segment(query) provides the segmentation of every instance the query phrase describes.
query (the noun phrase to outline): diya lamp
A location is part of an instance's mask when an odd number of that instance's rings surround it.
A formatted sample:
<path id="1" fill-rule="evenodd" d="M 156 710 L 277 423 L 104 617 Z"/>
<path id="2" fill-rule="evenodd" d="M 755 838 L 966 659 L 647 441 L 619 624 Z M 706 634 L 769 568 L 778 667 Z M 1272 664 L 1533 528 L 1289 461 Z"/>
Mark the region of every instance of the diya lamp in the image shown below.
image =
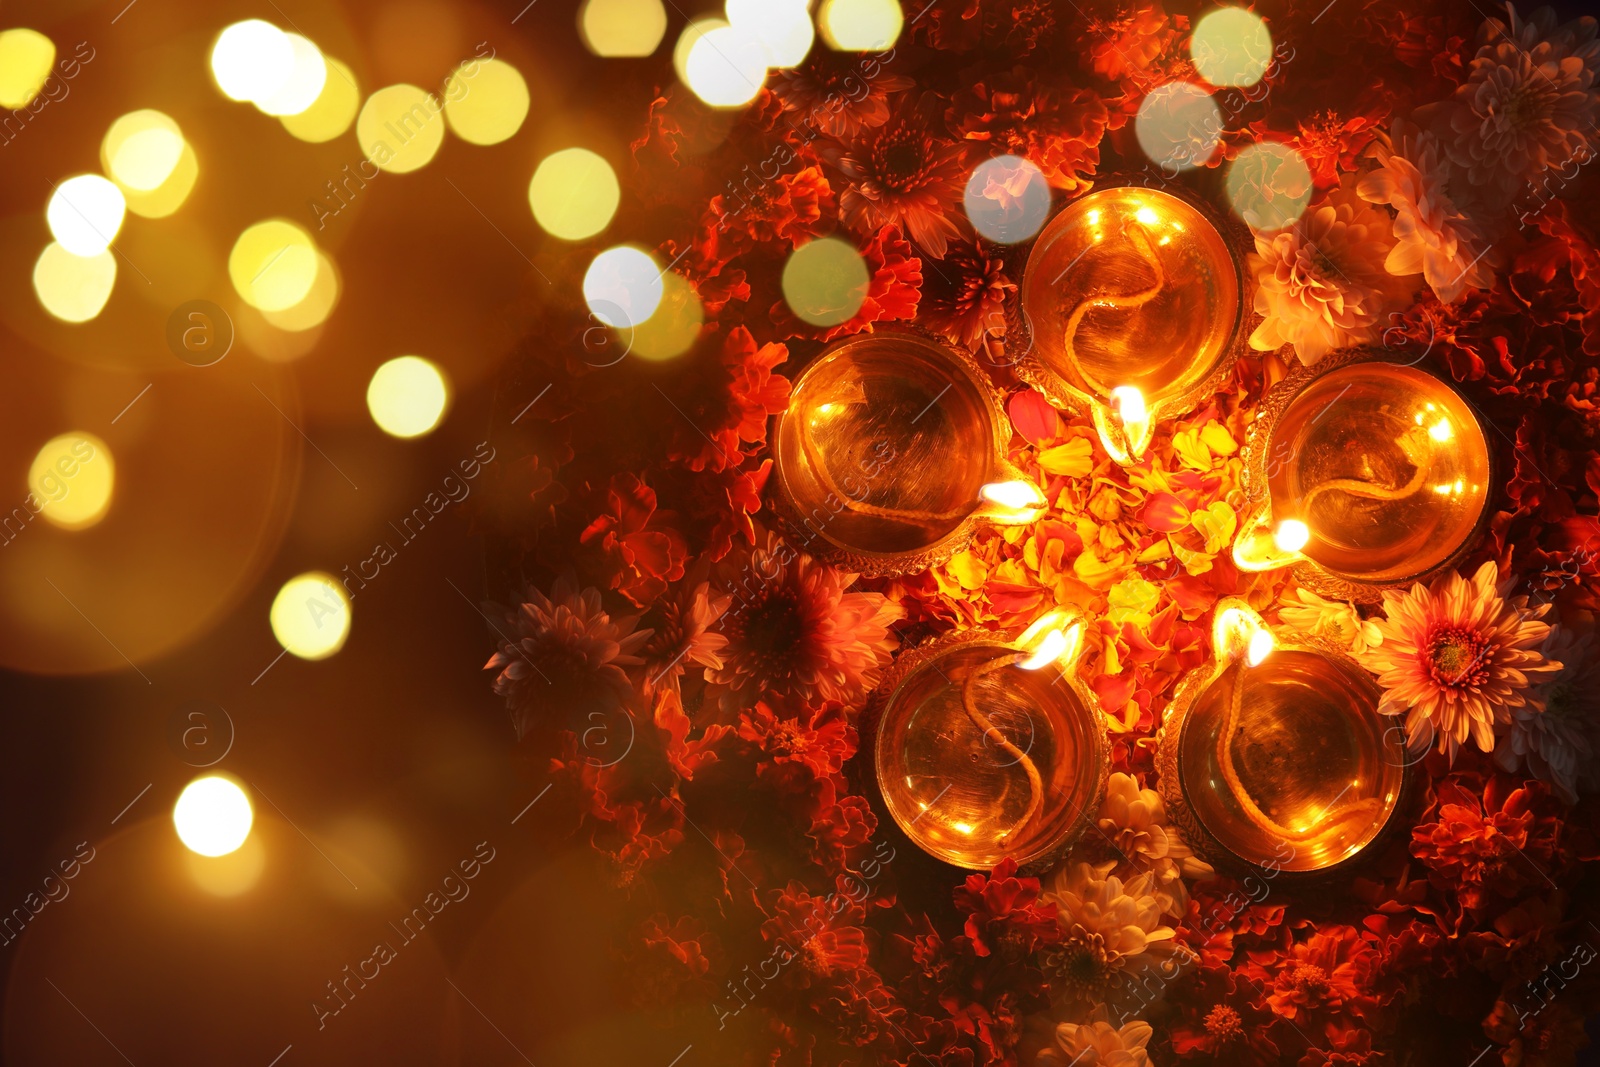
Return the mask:
<path id="1" fill-rule="evenodd" d="M 1189 842 L 1209 861 L 1227 866 L 1252 866 L 1299 873 L 1323 871 L 1349 863 L 1381 835 L 1400 804 L 1408 767 L 1403 731 L 1377 711 L 1382 692 L 1372 677 L 1341 647 L 1308 634 L 1279 638 L 1243 600 L 1229 597 L 1218 603 L 1213 629 L 1214 660 L 1181 680 L 1158 737 L 1157 768 L 1161 794 Z"/>
<path id="2" fill-rule="evenodd" d="M 1037 519 L 1046 503 L 1041 491 L 1005 457 L 1011 429 L 993 389 L 980 370 L 949 348 L 916 333 L 878 332 L 850 337 L 827 348 L 799 377 L 774 432 L 774 515 L 794 543 L 832 564 L 868 575 L 899 575 L 936 565 L 960 550 L 984 524 L 1023 524 Z"/>
<path id="3" fill-rule="evenodd" d="M 961 631 L 904 654 L 869 705 L 869 719 L 875 719 L 875 772 L 883 803 L 898 826 L 915 844 L 940 860 L 968 869 L 988 869 L 1010 856 L 1023 868 L 1042 869 L 1058 858 L 1092 820 L 1107 773 L 1108 751 L 1099 703 L 1074 668 L 1082 648 L 1083 620 L 1064 611 L 1051 611 L 1013 639 L 988 631 Z"/>
<path id="4" fill-rule="evenodd" d="M 1060 409 L 1091 415 L 1106 451 L 1122 466 L 1137 462 L 1147 448 L 1158 420 L 1187 411 L 1219 386 L 1237 354 L 1242 319 L 1239 234 L 1230 229 L 1228 238 L 1200 207 L 1176 195 L 1146 188 L 1118 187 L 1095 192 L 1068 205 L 1044 229 L 1031 250 L 1022 283 L 1021 304 L 1033 340 L 1017 371 Z"/>
<path id="5" fill-rule="evenodd" d="M 1295 565 L 1302 584 L 1337 598 L 1369 603 L 1380 601 L 1383 590 L 1422 580 L 1457 561 L 1470 547 L 1485 520 L 1491 458 L 1484 430 L 1471 407 L 1448 383 L 1421 369 L 1348 353 L 1310 368 L 1298 368 L 1265 396 L 1245 449 L 1245 516 L 1232 553 L 1237 566 L 1249 572 Z"/>

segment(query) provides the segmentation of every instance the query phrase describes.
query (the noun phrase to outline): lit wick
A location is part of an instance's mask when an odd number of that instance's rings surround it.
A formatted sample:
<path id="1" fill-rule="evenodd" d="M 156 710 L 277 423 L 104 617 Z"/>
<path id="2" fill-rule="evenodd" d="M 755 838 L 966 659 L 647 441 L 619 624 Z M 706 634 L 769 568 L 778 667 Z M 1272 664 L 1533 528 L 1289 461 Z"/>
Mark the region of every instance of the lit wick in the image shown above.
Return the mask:
<path id="1" fill-rule="evenodd" d="M 1029 626 L 1017 640 L 1022 650 L 987 661 L 970 670 L 962 686 L 963 706 L 969 718 L 985 738 L 990 738 L 1020 766 L 1027 778 L 1029 789 L 1029 802 L 1023 814 L 1015 825 L 1001 834 L 1008 842 L 1021 839 L 1042 808 L 1044 800 L 1044 785 L 1041 774 L 1029 755 L 1007 738 L 977 706 L 975 686 L 981 678 L 1013 665 L 1025 670 L 1037 670 L 1052 663 L 1074 659 L 1081 646 L 1082 626 L 1076 621 L 1064 630 L 1067 614 L 1061 611 L 1051 611 Z"/>
<path id="2" fill-rule="evenodd" d="M 1024 479 L 984 484 L 980 490 L 980 500 L 996 505 L 999 510 L 993 512 L 990 517 L 1003 524 L 1025 524 L 1035 521 L 1048 502 L 1038 488 Z"/>

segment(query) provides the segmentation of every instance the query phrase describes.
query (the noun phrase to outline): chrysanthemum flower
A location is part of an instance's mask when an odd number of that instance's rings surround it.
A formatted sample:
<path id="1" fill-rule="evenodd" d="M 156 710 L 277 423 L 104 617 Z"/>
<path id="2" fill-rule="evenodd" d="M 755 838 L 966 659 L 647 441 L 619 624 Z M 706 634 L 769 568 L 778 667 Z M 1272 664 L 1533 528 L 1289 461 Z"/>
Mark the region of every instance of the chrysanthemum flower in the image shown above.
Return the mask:
<path id="1" fill-rule="evenodd" d="M 1509 722 L 1512 709 L 1538 704 L 1529 687 L 1558 670 L 1561 664 L 1548 661 L 1538 648 L 1551 628 L 1539 619 L 1549 606 L 1529 607 L 1524 596 L 1507 601 L 1496 587 L 1499 569 L 1489 560 L 1468 580 L 1452 570 L 1426 587 L 1419 583 L 1406 592 L 1385 591 L 1385 617 L 1377 623 L 1383 642 L 1361 657 L 1365 666 L 1377 674 L 1385 691 L 1378 710 L 1385 714 L 1407 713 L 1406 732 L 1412 747 L 1428 744 L 1430 729 L 1438 735 L 1440 750 L 1453 757 L 1469 736 L 1483 752 L 1494 750 L 1494 724 Z"/>
<path id="2" fill-rule="evenodd" d="M 1125 882 L 1111 873 L 1116 865 L 1112 862 L 1096 866 L 1081 862 L 1064 866 L 1052 877 L 1050 889 L 1041 894 L 1041 903 L 1055 905 L 1064 935 L 1062 944 L 1045 952 L 1044 967 L 1055 999 L 1102 996 L 1110 979 L 1132 959 L 1149 952 L 1162 957 L 1186 951 L 1174 942 L 1175 930 L 1161 923 L 1166 901 L 1155 892 L 1155 874 L 1148 871 Z"/>
<path id="3" fill-rule="evenodd" d="M 941 334 L 954 345 L 974 353 L 982 346 L 999 346 L 1006 332 L 1005 305 L 1008 299 L 1015 299 L 1018 285 L 1006 275 L 1004 261 L 994 248 L 981 241 L 971 242 L 963 240 L 952 244 L 938 270 L 924 275 L 919 312 L 920 320 Z"/>
<path id="4" fill-rule="evenodd" d="M 1283 622 L 1301 632 L 1323 637 L 1349 647 L 1352 653 L 1360 655 L 1383 641 L 1376 620 L 1363 620 L 1357 610 L 1348 602 L 1327 600 L 1304 588 L 1296 588 L 1291 599 L 1287 594 L 1280 602 L 1279 615 Z"/>
<path id="5" fill-rule="evenodd" d="M 1106 1021 L 1077 1024 L 1064 1022 L 1056 1026 L 1053 1045 L 1042 1050 L 1037 1061 L 1041 1067 L 1149 1067 L 1150 1061 L 1145 1048 L 1152 1035 L 1150 1024 L 1135 1019 L 1115 1029 Z"/>
<path id="6" fill-rule="evenodd" d="M 1162 798 L 1155 790 L 1140 787 L 1135 776 L 1121 772 L 1111 774 L 1097 817 L 1097 826 L 1106 839 L 1136 867 L 1154 875 L 1154 894 L 1163 901 L 1163 910 L 1166 915 L 1182 916 L 1188 909 L 1188 893 L 1183 878 L 1209 878 L 1214 872 L 1210 865 L 1197 858 L 1175 829 L 1169 826 Z"/>
<path id="7" fill-rule="evenodd" d="M 661 688 L 678 689 L 680 676 L 691 667 L 719 669 L 723 666 L 721 652 L 728 640 L 715 626 L 731 603 L 731 596 L 712 592 L 709 580 L 692 576 L 656 606 L 655 617 L 659 620 L 650 638 L 642 648 L 644 691 L 648 693 Z"/>
<path id="8" fill-rule="evenodd" d="M 1529 772 L 1551 785 L 1568 804 L 1576 802 L 1579 788 L 1595 789 L 1595 753 L 1600 744 L 1600 663 L 1593 634 L 1578 635 L 1570 629 L 1554 625 L 1540 650 L 1547 660 L 1563 664 L 1563 669 L 1537 687 L 1535 702 L 1512 711 L 1511 722 L 1495 752 L 1496 760 L 1508 773 L 1516 770 L 1526 761 Z"/>
<path id="9" fill-rule="evenodd" d="M 527 600 L 512 610 L 503 609 L 504 624 L 495 626 L 502 643 L 484 668 L 498 671 L 494 691 L 506 699 L 520 740 L 541 716 L 569 724 L 581 723 L 586 713 L 608 713 L 625 707 L 634 692 L 626 670 L 642 662 L 637 654 L 653 631 L 636 629 L 638 616 L 612 617 L 603 607 L 599 590 L 588 588 L 580 591 L 571 575 L 557 580 L 549 596 L 529 586 Z"/>
<path id="10" fill-rule="evenodd" d="M 950 241 L 961 236 L 953 216 L 957 216 L 967 176 L 962 146 L 934 132 L 935 120 L 918 108 L 907 108 L 882 126 L 861 132 L 842 152 L 836 153 L 835 164 L 849 181 L 839 192 L 840 216 L 849 227 L 861 233 L 873 233 L 888 224 L 899 224 L 919 249 L 937 260 L 943 257 Z"/>

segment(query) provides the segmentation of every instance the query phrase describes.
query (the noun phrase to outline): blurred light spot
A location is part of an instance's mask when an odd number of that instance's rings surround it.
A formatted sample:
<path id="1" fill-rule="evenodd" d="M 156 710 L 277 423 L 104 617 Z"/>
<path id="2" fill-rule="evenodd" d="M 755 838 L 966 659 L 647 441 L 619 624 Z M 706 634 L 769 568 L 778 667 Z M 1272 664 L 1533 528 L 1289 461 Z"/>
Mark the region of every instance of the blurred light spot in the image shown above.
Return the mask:
<path id="1" fill-rule="evenodd" d="M 327 74 L 320 93 L 310 106 L 296 114 L 282 116 L 280 121 L 292 136 L 309 143 L 324 143 L 344 133 L 355 119 L 361 100 L 353 73 L 347 65 L 331 57 L 324 57 Z"/>
<path id="2" fill-rule="evenodd" d="M 251 19 L 231 25 L 222 31 L 214 45 L 210 59 L 213 76 L 222 92 L 233 100 L 256 102 L 272 97 L 291 77 L 295 68 L 295 50 L 287 34 L 269 23 L 258 19 Z"/>
<path id="3" fill-rule="evenodd" d="M 85 529 L 98 523 L 108 511 L 113 493 L 115 466 L 108 448 L 100 438 L 84 432 L 70 432 L 51 439 L 40 448 L 28 470 L 28 486 L 41 507 L 39 514 L 56 526 L 69 530 Z"/>
<path id="4" fill-rule="evenodd" d="M 726 27 L 730 24 L 724 19 L 713 16 L 700 16 L 692 19 L 687 23 L 674 47 L 673 56 L 674 68 L 681 82 L 689 84 L 688 61 L 690 53 L 703 36 L 715 29 Z"/>
<path id="5" fill-rule="evenodd" d="M 225 777 L 213 775 L 196 779 L 184 788 L 174 807 L 173 818 L 176 831 L 183 844 L 193 852 L 208 857 L 222 856 L 239 849 L 249 835 L 253 822 L 253 813 L 248 797 L 236 783 Z"/>
<path id="6" fill-rule="evenodd" d="M 159 187 L 174 172 L 186 143 L 176 122 L 162 112 L 146 109 L 123 115 L 112 124 L 102 142 L 101 159 L 105 171 L 124 191 L 149 192 Z"/>
<path id="7" fill-rule="evenodd" d="M 349 633 L 351 621 L 349 600 L 334 578 L 322 572 L 307 572 L 284 583 L 273 602 L 269 618 L 274 635 L 283 648 L 301 659 L 320 660 L 332 656 L 341 649 Z"/>
<path id="8" fill-rule="evenodd" d="M 37 297 L 47 312 L 59 319 L 72 323 L 86 322 L 97 316 L 106 304 L 113 290 L 117 272 L 115 256 L 109 251 L 90 257 L 75 256 L 58 244 L 53 242 L 44 249 L 36 263 L 33 274 L 33 283 Z"/>
<path id="9" fill-rule="evenodd" d="M 420 169 L 433 159 L 443 141 L 445 124 L 440 115 L 442 106 L 436 97 L 413 85 L 399 84 L 381 89 L 371 95 L 361 109 L 356 125 L 358 140 L 366 157 L 381 169 L 394 173 L 406 173 Z"/>
<path id="10" fill-rule="evenodd" d="M 526 82 L 516 68 L 500 60 L 468 60 L 452 74 L 445 84 L 445 114 L 451 129 L 464 140 L 472 144 L 491 145 L 505 141 L 520 129 L 529 112 L 530 96 Z"/>
<path id="11" fill-rule="evenodd" d="M 1229 166 L 1225 182 L 1229 198 L 1241 218 L 1254 230 L 1265 233 L 1280 230 L 1297 222 L 1309 203 L 1314 189 L 1309 167 L 1293 147 L 1278 142 L 1261 142 L 1244 148 Z"/>
<path id="12" fill-rule="evenodd" d="M 1273 44 L 1271 33 L 1260 16 L 1242 7 L 1222 7 L 1203 16 L 1196 25 L 1191 38 L 1190 51 L 1197 70 L 1211 85 L 1247 87 L 1260 81 L 1272 59 Z"/>
<path id="13" fill-rule="evenodd" d="M 0 32 L 0 107 L 15 109 L 27 106 L 38 94 L 51 74 L 56 52 L 52 41 L 44 35 L 31 29 L 19 28 Z"/>
<path id="14" fill-rule="evenodd" d="M 755 35 L 767 49 L 769 66 L 780 68 L 796 66 L 803 61 L 813 45 L 815 35 L 806 0 L 726 0 L 725 8 L 730 24 Z"/>
<path id="15" fill-rule="evenodd" d="M 257 834 L 247 837 L 239 848 L 223 856 L 210 856 L 191 852 L 186 854 L 189 875 L 201 890 L 216 897 L 228 898 L 240 895 L 256 885 L 265 868 L 266 852 Z"/>
<path id="16" fill-rule="evenodd" d="M 315 280 L 318 264 L 317 249 L 309 235 L 297 224 L 274 218 L 248 227 L 236 242 L 229 257 L 229 273 L 235 289 L 246 303 L 263 311 L 280 311 L 293 307 L 307 296 Z"/>
<path id="17" fill-rule="evenodd" d="M 656 310 L 664 296 L 664 284 L 661 270 L 649 254 L 634 247 L 617 246 L 600 253 L 592 262 L 583 279 L 583 291 L 587 305 L 600 322 L 613 327 L 634 327 L 645 323 Z"/>
<path id="18" fill-rule="evenodd" d="M 800 247 L 791 254 L 782 273 L 782 288 L 786 302 L 800 319 L 815 326 L 834 326 L 848 321 L 857 314 L 865 300 L 871 280 L 865 262 L 855 247 L 838 238 L 822 238 Z"/>
<path id="19" fill-rule="evenodd" d="M 903 24 L 903 13 L 899 0 L 825 0 L 817 18 L 823 38 L 834 50 L 884 52 L 895 44 Z"/>
<path id="20" fill-rule="evenodd" d="M 319 251 L 315 276 L 311 287 L 303 299 L 286 309 L 262 312 L 263 318 L 278 329 L 295 332 L 312 329 L 325 322 L 337 304 L 340 293 L 340 284 L 337 269 L 327 255 Z"/>
<path id="21" fill-rule="evenodd" d="M 536 222 L 553 236 L 571 241 L 581 240 L 601 232 L 610 222 L 620 202 L 620 186 L 613 170 L 605 159 L 594 152 L 581 148 L 569 148 L 554 153 L 542 161 L 536 170 L 529 187 L 529 200 Z"/>
<path id="22" fill-rule="evenodd" d="M 1207 162 L 1220 143 L 1223 124 L 1220 109 L 1205 89 L 1191 83 L 1178 81 L 1165 83 L 1151 91 L 1140 104 L 1135 121 L 1138 144 L 1151 160 L 1161 167 L 1182 170 L 1200 166 Z"/>
<path id="23" fill-rule="evenodd" d="M 979 234 L 995 243 L 1010 244 L 1030 239 L 1041 229 L 1049 213 L 1051 198 L 1049 184 L 1042 171 L 1028 159 L 1012 155 L 1005 155 L 986 160 L 975 169 L 966 187 L 964 203 L 967 216 Z"/>
<path id="24" fill-rule="evenodd" d="M 753 100 L 763 85 L 769 62 L 767 49 L 759 37 L 745 29 L 729 25 L 710 29 L 691 45 L 685 64 L 686 83 L 703 102 L 715 107 L 739 107 Z"/>
<path id="25" fill-rule="evenodd" d="M 55 240 L 70 253 L 84 257 L 95 256 L 106 250 L 114 240 L 122 224 L 126 209 L 124 196 L 114 183 L 101 176 L 87 174 L 71 178 L 58 185 L 47 206 L 47 223 Z"/>
<path id="26" fill-rule="evenodd" d="M 320 95 L 329 76 L 327 65 L 319 48 L 311 41 L 296 33 L 287 33 L 286 37 L 290 43 L 293 55 L 293 65 L 289 75 L 276 90 L 264 98 L 256 100 L 257 108 L 267 114 L 280 117 L 298 114 L 310 108 Z"/>
<path id="27" fill-rule="evenodd" d="M 585 44 L 594 54 L 604 57 L 635 57 L 652 55 L 659 46 L 667 28 L 667 14 L 661 0 L 587 0 L 579 13 L 579 33 Z"/>
<path id="28" fill-rule="evenodd" d="M 627 351 L 651 361 L 667 360 L 679 355 L 691 348 L 699 336 L 704 320 L 703 306 L 690 283 L 681 276 L 670 272 L 663 276 L 663 293 L 659 306 L 649 319 L 632 330 L 621 330 Z"/>
<path id="29" fill-rule="evenodd" d="M 181 207 L 192 191 L 199 175 L 198 161 L 192 146 L 185 141 L 172 171 L 161 185 L 148 192 L 141 192 L 124 188 L 128 211 L 146 218 L 163 218 L 171 215 Z"/>
<path id="30" fill-rule="evenodd" d="M 374 421 L 385 432 L 397 438 L 415 438 L 426 434 L 436 427 L 444 414 L 449 398 L 448 386 L 443 374 L 435 364 L 420 357 L 409 355 L 387 361 L 374 372 L 366 393 L 367 406 Z"/>

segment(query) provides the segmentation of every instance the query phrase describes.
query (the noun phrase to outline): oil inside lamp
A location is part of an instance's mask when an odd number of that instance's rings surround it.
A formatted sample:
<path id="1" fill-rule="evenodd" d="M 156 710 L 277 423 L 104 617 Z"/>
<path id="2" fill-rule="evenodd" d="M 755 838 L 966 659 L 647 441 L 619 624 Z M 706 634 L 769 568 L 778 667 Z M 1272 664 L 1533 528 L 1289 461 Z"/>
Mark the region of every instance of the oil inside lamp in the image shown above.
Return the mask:
<path id="1" fill-rule="evenodd" d="M 1142 188 L 1114 188 L 1096 192 L 1073 203 L 1050 222 L 1031 251 L 1021 294 L 1033 335 L 1033 376 L 1044 393 L 1059 405 L 1089 409 L 1108 452 L 1121 464 L 1136 462 L 1149 444 L 1156 415 L 1183 408 L 1228 357 L 1239 318 L 1239 278 L 1235 261 L 1219 230 L 1194 206 L 1170 194 Z"/>
<path id="2" fill-rule="evenodd" d="M 1363 361 L 1316 376 L 1285 408 L 1272 426 L 1266 443 L 1268 501 L 1246 522 L 1233 554 L 1241 569 L 1259 571 L 1307 560 L 1335 575 L 1357 582 L 1384 583 L 1417 579 L 1449 561 L 1475 532 L 1484 510 L 1489 478 L 1489 450 L 1478 420 L 1457 393 L 1444 382 L 1416 368 Z"/>
<path id="3" fill-rule="evenodd" d="M 1184 712 L 1178 737 L 1177 767 L 1185 801 L 1211 835 L 1231 854 L 1253 865 L 1272 862 L 1289 871 L 1319 870 L 1358 854 L 1381 831 L 1398 802 L 1405 760 L 1404 745 L 1377 710 L 1378 692 L 1372 680 L 1352 662 L 1311 647 L 1278 648 L 1270 629 L 1241 601 L 1229 599 L 1219 606 L 1213 633 L 1217 661 L 1210 679 Z"/>
<path id="4" fill-rule="evenodd" d="M 804 535 L 850 552 L 884 556 L 925 551 L 956 534 L 970 520 L 1006 523 L 1032 522 L 1046 503 L 1040 491 L 1003 459 L 1005 423 L 976 373 L 934 343 L 912 335 L 883 333 L 852 338 L 822 355 L 802 373 L 775 434 L 778 487 L 792 507 Z"/>
<path id="5" fill-rule="evenodd" d="M 1069 672 L 1081 648 L 1082 623 L 1058 610 L 1036 621 L 1014 643 L 986 636 L 939 646 L 903 675 L 887 698 L 879 724 L 876 754 L 877 774 L 886 805 L 899 826 L 917 845 L 946 862 L 974 869 L 990 868 L 1008 855 L 1024 866 L 1052 855 L 1081 826 L 1102 778 L 1103 733 L 1095 703 Z M 1062 674 L 1043 669 L 1059 664 Z"/>

